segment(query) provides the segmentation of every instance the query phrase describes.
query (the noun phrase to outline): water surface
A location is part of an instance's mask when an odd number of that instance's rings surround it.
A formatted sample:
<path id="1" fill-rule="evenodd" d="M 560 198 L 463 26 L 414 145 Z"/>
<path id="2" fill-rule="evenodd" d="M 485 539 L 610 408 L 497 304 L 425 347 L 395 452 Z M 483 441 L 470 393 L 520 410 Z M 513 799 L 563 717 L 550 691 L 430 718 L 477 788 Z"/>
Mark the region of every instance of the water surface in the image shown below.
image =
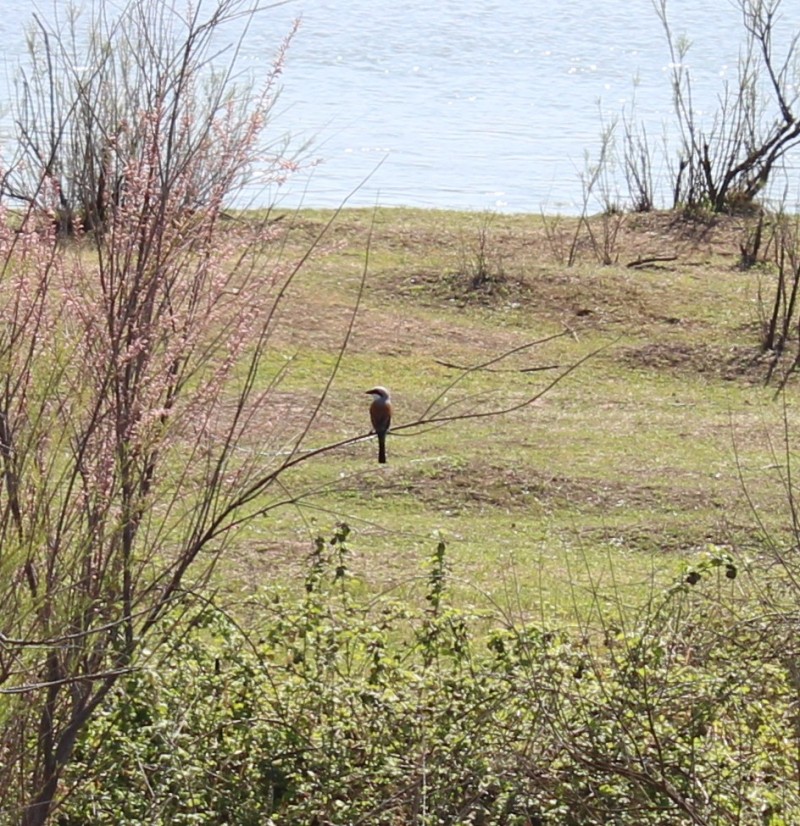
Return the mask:
<path id="1" fill-rule="evenodd" d="M 294 0 L 264 12 L 249 32 L 242 58 L 244 68 L 262 73 L 295 17 L 303 22 L 289 52 L 281 96 L 271 128 L 273 137 L 290 132 L 295 146 L 310 144 L 304 158 L 320 162 L 271 193 L 285 205 L 336 206 L 368 176 L 349 202 L 355 205 L 403 205 L 480 210 L 574 212 L 582 208 L 581 174 L 598 154 L 603 127 L 624 111 L 644 122 L 652 145 L 659 150 L 662 133 L 675 140 L 671 114 L 670 57 L 662 26 L 650 0 L 439 0 Z M 700 117 L 711 118 L 725 82 L 734 83 L 743 36 L 740 16 L 733 3 L 716 0 L 669 0 L 668 9 L 675 33 L 685 33 L 694 41 L 687 61 L 694 79 L 694 101 Z M 0 0 L 0 26 L 7 78 L 24 48 L 23 30 L 30 10 L 8 0 Z M 800 0 L 783 0 L 780 38 L 787 43 L 792 26 L 800 27 Z M 796 200 L 800 189 L 794 169 L 788 179 L 789 197 Z M 663 153 L 655 151 L 653 171 L 664 179 Z M 624 202 L 627 192 L 620 179 L 608 188 Z"/>

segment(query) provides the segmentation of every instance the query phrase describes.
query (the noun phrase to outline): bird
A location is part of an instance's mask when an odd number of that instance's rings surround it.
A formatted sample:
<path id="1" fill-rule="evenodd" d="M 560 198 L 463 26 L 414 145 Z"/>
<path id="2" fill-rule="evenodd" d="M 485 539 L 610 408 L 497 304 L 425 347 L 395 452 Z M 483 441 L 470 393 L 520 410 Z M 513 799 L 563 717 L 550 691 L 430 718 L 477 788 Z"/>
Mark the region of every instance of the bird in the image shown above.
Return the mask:
<path id="1" fill-rule="evenodd" d="M 378 385 L 365 393 L 371 396 L 373 400 L 370 406 L 370 415 L 373 428 L 378 438 L 379 445 L 378 462 L 382 464 L 386 462 L 385 438 L 391 423 L 392 408 L 389 391 L 384 387 Z"/>

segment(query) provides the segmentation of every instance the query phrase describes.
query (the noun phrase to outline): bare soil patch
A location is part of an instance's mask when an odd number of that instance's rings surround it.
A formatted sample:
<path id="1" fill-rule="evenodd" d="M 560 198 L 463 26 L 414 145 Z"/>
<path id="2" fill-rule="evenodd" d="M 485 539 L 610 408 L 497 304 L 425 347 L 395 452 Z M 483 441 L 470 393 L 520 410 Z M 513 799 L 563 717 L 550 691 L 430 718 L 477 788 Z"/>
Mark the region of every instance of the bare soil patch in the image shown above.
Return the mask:
<path id="1" fill-rule="evenodd" d="M 622 348 L 619 352 L 619 358 L 628 366 L 635 369 L 647 369 L 668 370 L 681 373 L 707 376 L 728 381 L 741 380 L 754 383 L 763 383 L 774 355 L 762 351 L 759 347 L 742 344 L 725 347 L 699 343 L 677 342 L 652 342 L 641 345 Z"/>
<path id="2" fill-rule="evenodd" d="M 618 480 L 554 475 L 529 469 L 519 470 L 511 467 L 472 462 L 462 466 L 441 468 L 414 476 L 402 483 L 406 491 L 435 510 L 452 512 L 463 509 L 497 509 L 510 511 L 537 508 L 545 512 L 572 508 L 582 512 L 609 513 L 618 509 L 667 509 L 687 511 L 723 507 L 724 503 L 710 491 L 697 490 L 684 486 L 672 486 L 645 480 L 635 483 Z"/>

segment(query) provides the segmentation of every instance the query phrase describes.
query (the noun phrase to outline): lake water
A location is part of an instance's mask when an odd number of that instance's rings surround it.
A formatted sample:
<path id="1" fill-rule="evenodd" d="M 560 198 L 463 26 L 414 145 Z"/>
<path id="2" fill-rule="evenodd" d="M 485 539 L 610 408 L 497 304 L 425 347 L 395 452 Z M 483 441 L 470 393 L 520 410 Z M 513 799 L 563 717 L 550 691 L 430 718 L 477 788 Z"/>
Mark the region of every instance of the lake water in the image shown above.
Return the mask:
<path id="1" fill-rule="evenodd" d="M 370 176 L 350 198 L 350 205 L 403 205 L 512 212 L 577 212 L 582 199 L 581 172 L 599 150 L 602 124 L 633 107 L 657 150 L 664 130 L 672 138 L 669 50 L 651 0 L 403 0 L 295 0 L 266 11 L 249 33 L 242 59 L 244 68 L 264 67 L 296 17 L 302 17 L 301 29 L 290 49 L 272 135 L 291 134 L 295 145 L 311 143 L 306 158 L 320 161 L 271 194 L 283 205 L 335 206 Z M 687 60 L 694 79 L 694 105 L 709 118 L 726 81 L 734 83 L 743 34 L 740 14 L 728 0 L 667 0 L 674 33 L 684 33 L 694 42 Z M 23 29 L 30 12 L 18 3 L 0 0 L 0 25 L 8 77 L 23 46 Z M 780 34 L 783 43 L 800 27 L 800 0 L 782 0 Z M 800 191 L 796 167 L 780 183 L 795 202 Z M 654 152 L 654 173 L 665 176 L 659 152 Z"/>

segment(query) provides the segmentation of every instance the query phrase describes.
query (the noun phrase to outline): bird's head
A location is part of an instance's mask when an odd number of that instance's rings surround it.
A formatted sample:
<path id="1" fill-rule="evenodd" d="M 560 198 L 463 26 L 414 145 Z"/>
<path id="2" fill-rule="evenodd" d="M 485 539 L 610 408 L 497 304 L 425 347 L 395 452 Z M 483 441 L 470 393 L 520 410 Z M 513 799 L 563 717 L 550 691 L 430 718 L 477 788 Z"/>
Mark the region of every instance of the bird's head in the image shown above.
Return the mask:
<path id="1" fill-rule="evenodd" d="M 388 391 L 384 386 L 376 386 L 370 390 L 366 391 L 366 395 L 370 395 L 374 401 L 388 402 L 391 399 Z"/>

